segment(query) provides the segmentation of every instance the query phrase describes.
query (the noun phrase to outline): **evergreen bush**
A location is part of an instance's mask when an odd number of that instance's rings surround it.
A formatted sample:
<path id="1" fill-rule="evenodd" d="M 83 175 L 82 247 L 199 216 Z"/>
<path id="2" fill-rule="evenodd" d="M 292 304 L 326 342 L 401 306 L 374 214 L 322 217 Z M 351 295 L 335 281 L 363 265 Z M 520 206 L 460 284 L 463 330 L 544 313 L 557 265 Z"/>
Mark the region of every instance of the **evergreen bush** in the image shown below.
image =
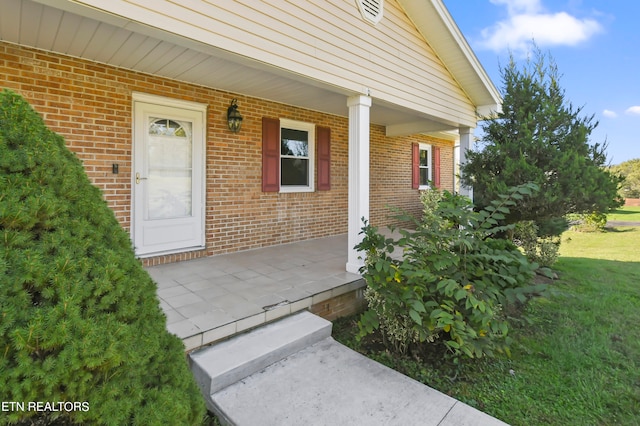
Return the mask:
<path id="1" fill-rule="evenodd" d="M 103 199 L 98 188 L 90 183 L 78 158 L 66 148 L 62 137 L 47 129 L 39 115 L 18 94 L 5 90 L 0 96 L 0 401 L 23 402 L 25 409 L 2 413 L 0 423 L 36 421 L 40 424 L 107 424 L 112 425 L 199 424 L 204 416 L 204 403 L 188 368 L 181 340 L 166 331 L 166 320 L 157 300 L 155 284 L 134 256 L 130 240 Z M 29 410 L 28 403 L 40 403 L 50 411 Z"/>

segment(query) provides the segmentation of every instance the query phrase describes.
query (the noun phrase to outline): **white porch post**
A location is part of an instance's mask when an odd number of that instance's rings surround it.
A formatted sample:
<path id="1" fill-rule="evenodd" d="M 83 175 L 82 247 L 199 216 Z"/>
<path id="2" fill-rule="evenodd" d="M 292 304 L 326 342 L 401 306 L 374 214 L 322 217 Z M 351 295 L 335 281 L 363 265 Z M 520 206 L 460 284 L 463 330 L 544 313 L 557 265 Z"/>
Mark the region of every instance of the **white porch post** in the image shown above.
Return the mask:
<path id="1" fill-rule="evenodd" d="M 369 115 L 372 102 L 371 97 L 359 95 L 348 98 L 347 103 L 349 110 L 348 163 L 348 174 L 349 178 L 348 189 L 348 254 L 346 268 L 347 272 L 358 273 L 360 267 L 364 264 L 363 259 L 358 259 L 360 253 L 353 248 L 363 239 L 359 235 L 363 217 L 368 220 L 369 216 L 369 175 L 370 121 Z"/>
<path id="2" fill-rule="evenodd" d="M 460 143 L 459 148 L 459 165 L 461 166 L 466 163 L 466 151 L 472 147 L 473 140 L 472 129 L 468 127 L 460 127 L 459 130 Z M 465 186 L 461 183 L 460 184 L 459 194 L 467 196 L 473 200 L 473 188 Z M 462 170 L 460 166 L 460 174 L 462 177 Z"/>

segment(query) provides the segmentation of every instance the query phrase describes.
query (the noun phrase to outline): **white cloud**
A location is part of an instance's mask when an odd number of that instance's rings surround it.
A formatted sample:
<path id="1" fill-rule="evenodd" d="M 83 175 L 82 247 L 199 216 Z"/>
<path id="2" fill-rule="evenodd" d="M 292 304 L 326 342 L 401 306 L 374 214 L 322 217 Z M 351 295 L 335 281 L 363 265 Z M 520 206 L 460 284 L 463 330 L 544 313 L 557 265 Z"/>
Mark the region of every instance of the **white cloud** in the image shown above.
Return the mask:
<path id="1" fill-rule="evenodd" d="M 533 40 L 539 47 L 558 45 L 574 46 L 589 39 L 594 35 L 602 31 L 602 25 L 594 19 L 580 19 L 565 12 L 547 13 L 543 8 L 540 0 L 490 0 L 492 4 L 507 6 L 508 19 L 500 21 L 494 25 L 481 31 L 482 38 L 480 45 L 491 50 L 498 51 L 509 48 L 515 51 L 526 51 Z"/>
<path id="2" fill-rule="evenodd" d="M 640 115 L 640 106 L 630 106 L 624 113 L 636 115 Z"/>
<path id="3" fill-rule="evenodd" d="M 514 15 L 521 12 L 528 13 L 535 13 L 541 10 L 542 8 L 540 0 L 490 0 L 491 3 L 498 5 L 506 5 L 508 9 L 509 15 Z"/>
<path id="4" fill-rule="evenodd" d="M 605 109 L 605 110 L 602 111 L 603 116 L 610 118 L 615 118 L 617 117 L 617 113 L 613 111 Z"/>

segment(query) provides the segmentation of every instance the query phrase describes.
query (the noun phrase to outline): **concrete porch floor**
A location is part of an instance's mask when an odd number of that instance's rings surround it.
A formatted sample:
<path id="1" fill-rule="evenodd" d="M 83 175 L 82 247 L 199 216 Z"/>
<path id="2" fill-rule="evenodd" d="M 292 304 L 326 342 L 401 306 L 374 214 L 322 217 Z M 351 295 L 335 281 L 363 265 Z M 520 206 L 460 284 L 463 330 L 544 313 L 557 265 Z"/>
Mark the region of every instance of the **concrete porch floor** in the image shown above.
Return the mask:
<path id="1" fill-rule="evenodd" d="M 347 256 L 347 235 L 336 236 L 168 264 L 154 266 L 146 268 L 157 284 L 161 306 L 167 317 L 167 329 L 182 339 L 187 350 L 192 350 L 273 320 L 310 307 L 329 299 L 363 287 L 365 283 L 359 275 L 346 272 L 345 267 Z"/>

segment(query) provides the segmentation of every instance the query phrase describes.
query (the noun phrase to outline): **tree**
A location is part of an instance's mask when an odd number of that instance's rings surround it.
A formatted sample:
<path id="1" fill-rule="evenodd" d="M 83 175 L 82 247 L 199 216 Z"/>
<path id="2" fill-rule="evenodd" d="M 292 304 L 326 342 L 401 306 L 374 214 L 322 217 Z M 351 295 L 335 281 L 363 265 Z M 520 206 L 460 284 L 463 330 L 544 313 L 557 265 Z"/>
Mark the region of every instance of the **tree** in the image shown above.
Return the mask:
<path id="1" fill-rule="evenodd" d="M 78 158 L 66 148 L 62 137 L 47 129 L 38 114 L 18 94 L 5 90 L 0 95 L 0 401 L 22 402 L 25 408 L 3 413 L 0 423 L 15 422 L 38 416 L 38 424 L 197 424 L 203 422 L 204 402 L 187 365 L 182 342 L 166 331 L 166 319 L 159 305 L 155 284 L 135 257 L 130 240 L 103 199 L 99 189 L 90 183 Z M 44 412 L 29 406 L 29 402 L 42 404 Z"/>
<path id="2" fill-rule="evenodd" d="M 622 204 L 616 192 L 621 179 L 606 168 L 606 144 L 589 144 L 589 136 L 597 125 L 592 116 L 581 117 L 582 108 L 575 108 L 565 100 L 564 90 L 560 87 L 558 70 L 552 58 L 548 58 L 536 48 L 533 59 L 528 58 L 522 68 L 518 67 L 512 54 L 507 68 L 501 68 L 503 105 L 496 118 L 487 120 L 483 125 L 482 150 L 467 152 L 467 162 L 463 167 L 462 183 L 474 187 L 474 201 L 479 208 L 487 207 L 491 201 L 510 187 L 532 182 L 540 186 L 540 191 L 534 196 L 512 209 L 507 222 L 513 223 L 525 220 L 535 220 L 542 235 L 557 235 L 564 230 L 566 223 L 563 218 L 567 213 L 605 212 Z"/>
<path id="3" fill-rule="evenodd" d="M 620 195 L 624 198 L 640 198 L 640 159 L 633 159 L 611 167 L 611 172 L 624 176 L 624 181 L 620 189 Z"/>

